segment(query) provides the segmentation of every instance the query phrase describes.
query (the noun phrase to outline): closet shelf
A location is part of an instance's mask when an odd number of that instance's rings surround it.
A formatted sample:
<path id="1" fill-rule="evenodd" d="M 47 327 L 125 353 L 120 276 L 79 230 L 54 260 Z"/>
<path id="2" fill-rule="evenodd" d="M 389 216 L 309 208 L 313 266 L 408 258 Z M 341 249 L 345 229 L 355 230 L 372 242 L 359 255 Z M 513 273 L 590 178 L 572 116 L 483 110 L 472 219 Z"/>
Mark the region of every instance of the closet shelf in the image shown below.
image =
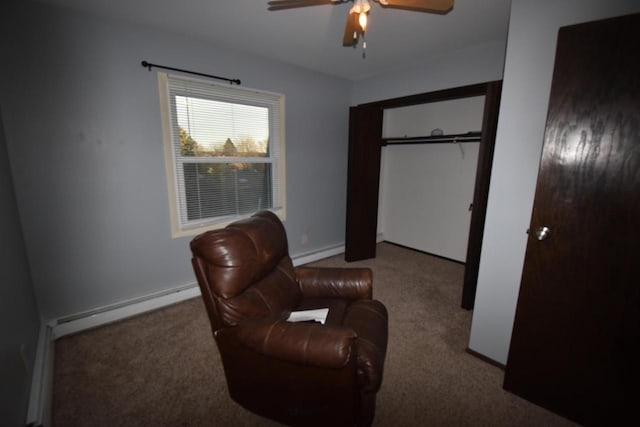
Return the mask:
<path id="1" fill-rule="evenodd" d="M 382 138 L 382 146 L 391 145 L 418 144 L 448 143 L 467 142 L 477 142 L 481 141 L 482 133 L 475 131 L 461 134 L 453 134 L 434 136 L 404 137 Z"/>

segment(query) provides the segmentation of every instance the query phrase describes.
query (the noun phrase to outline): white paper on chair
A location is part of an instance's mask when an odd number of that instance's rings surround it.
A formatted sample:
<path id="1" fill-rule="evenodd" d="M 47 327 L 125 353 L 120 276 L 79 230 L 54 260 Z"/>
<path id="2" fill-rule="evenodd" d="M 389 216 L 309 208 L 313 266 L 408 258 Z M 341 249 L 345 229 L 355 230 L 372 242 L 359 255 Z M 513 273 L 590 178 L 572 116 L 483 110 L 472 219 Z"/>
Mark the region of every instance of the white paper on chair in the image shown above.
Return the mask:
<path id="1" fill-rule="evenodd" d="M 328 308 L 319 309 L 296 311 L 291 312 L 286 321 L 295 322 L 304 322 L 315 321 L 324 324 L 326 320 L 329 310 Z"/>

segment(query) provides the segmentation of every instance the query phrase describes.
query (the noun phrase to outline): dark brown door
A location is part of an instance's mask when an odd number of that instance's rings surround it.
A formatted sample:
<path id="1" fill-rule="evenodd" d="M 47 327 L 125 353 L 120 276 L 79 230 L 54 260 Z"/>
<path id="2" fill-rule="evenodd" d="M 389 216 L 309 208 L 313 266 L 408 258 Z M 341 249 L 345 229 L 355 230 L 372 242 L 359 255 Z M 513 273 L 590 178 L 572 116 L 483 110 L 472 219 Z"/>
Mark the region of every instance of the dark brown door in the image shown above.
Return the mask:
<path id="1" fill-rule="evenodd" d="M 640 14 L 561 28 L 559 35 L 543 151 L 515 320 L 504 383 L 505 388 L 567 417 L 588 425 L 617 425 L 627 417 L 634 425 L 639 421 L 634 407 L 638 404 L 640 345 Z"/>
<path id="2" fill-rule="evenodd" d="M 381 107 L 375 106 L 350 107 L 349 140 L 346 227 L 345 252 L 345 261 L 354 261 L 376 257 L 377 220 L 378 212 L 378 190 L 379 186 L 383 111 Z"/>

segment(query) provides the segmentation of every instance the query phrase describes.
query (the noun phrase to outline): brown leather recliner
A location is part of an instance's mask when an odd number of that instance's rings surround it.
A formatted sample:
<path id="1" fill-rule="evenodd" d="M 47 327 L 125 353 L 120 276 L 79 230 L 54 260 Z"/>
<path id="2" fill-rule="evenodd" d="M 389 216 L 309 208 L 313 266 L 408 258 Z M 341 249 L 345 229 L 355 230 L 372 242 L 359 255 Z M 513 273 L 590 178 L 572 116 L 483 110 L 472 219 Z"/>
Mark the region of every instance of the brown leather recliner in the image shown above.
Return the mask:
<path id="1" fill-rule="evenodd" d="M 387 342 L 388 317 L 384 305 L 372 298 L 372 277 L 370 269 L 294 267 L 290 258 L 284 226 L 276 215 L 265 210 L 247 219 L 236 222 L 223 229 L 206 232 L 191 241 L 192 261 L 224 367 L 228 388 L 232 399 L 252 412 L 289 425 L 302 426 L 369 426 L 373 421 L 377 391 L 381 386 Z M 290 311 L 329 307 L 329 313 L 325 324 L 287 322 Z"/>

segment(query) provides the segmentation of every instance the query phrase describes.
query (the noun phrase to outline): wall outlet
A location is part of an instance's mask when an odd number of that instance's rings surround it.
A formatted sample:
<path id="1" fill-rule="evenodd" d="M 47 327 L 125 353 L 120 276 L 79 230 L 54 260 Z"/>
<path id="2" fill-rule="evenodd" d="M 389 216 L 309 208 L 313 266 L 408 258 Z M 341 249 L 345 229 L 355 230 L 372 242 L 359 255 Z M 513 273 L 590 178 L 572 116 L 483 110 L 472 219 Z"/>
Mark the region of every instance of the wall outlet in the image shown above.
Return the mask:
<path id="1" fill-rule="evenodd" d="M 303 233 L 301 237 L 301 244 L 304 245 L 308 244 L 309 242 L 309 238 L 308 233 Z"/>

